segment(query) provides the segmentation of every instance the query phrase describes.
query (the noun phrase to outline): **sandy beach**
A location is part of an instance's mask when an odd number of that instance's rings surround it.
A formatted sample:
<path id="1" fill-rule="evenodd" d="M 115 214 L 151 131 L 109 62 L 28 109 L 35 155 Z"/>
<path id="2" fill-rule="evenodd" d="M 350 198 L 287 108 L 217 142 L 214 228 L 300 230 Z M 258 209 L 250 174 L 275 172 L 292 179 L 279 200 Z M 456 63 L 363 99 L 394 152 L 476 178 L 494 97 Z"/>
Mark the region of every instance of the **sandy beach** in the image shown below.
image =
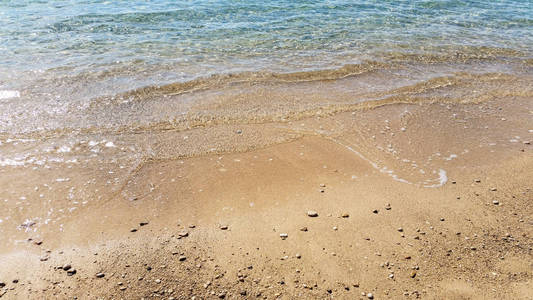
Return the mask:
<path id="1" fill-rule="evenodd" d="M 344 299 L 533 300 L 533 1 L 514 0 L 415 1 L 161 0 L 104 1 L 100 0 L 2 0 L 0 8 L 0 300 L 75 299 L 79 300 Z"/>
<path id="2" fill-rule="evenodd" d="M 533 291 L 533 172 L 533 102 L 530 94 L 515 95 L 499 95 L 469 103 L 452 102 L 386 103 L 371 108 L 359 107 L 286 121 L 212 125 L 184 130 L 142 131 L 97 137 L 80 133 L 79 142 L 62 149 L 63 136 L 38 140 L 39 147 L 50 147 L 62 160 L 44 162 L 47 168 L 11 165 L 1 168 L 0 185 L 5 192 L 0 231 L 0 299 L 411 299 L 532 299 Z M 4 151 L 19 152 L 33 142 L 20 140 L 3 143 Z M 156 155 L 136 160 L 126 152 L 145 145 Z M 217 144 L 217 152 L 209 152 L 206 141 Z M 80 194 L 90 202 L 72 202 Z M 77 162 L 69 156 L 76 150 Z"/>

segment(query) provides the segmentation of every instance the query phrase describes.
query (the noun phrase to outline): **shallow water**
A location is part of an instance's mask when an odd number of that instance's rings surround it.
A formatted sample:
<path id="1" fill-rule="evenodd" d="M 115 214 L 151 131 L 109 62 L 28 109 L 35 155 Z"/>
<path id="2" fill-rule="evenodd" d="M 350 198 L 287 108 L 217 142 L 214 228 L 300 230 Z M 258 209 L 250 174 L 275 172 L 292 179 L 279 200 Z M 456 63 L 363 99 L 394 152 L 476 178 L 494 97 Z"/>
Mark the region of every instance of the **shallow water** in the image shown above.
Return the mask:
<path id="1" fill-rule="evenodd" d="M 475 50 L 476 47 L 503 48 L 528 54 L 533 48 L 533 39 L 531 35 L 533 7 L 530 1 L 374 1 L 130 1 L 126 4 L 118 2 L 90 0 L 86 1 L 3 1 L 0 5 L 0 33 L 4 55 L 1 65 L 16 76 L 19 71 L 92 72 L 96 70 L 148 70 L 164 66 L 178 78 L 193 78 L 199 74 L 222 73 L 226 71 L 245 70 L 293 71 L 307 68 L 330 67 L 372 59 L 384 52 L 428 54 Z"/>
<path id="2" fill-rule="evenodd" d="M 52 103 L 52 114 L 61 113 L 59 106 L 78 101 L 85 103 L 98 96 L 112 95 L 146 86 L 155 86 L 177 82 L 184 82 L 217 74 L 250 72 L 254 74 L 271 73 L 288 73 L 340 68 L 352 64 L 364 64 L 373 61 L 389 64 L 393 61 L 444 62 L 451 64 L 472 59 L 530 59 L 533 48 L 533 6 L 530 1 L 380 1 L 165 1 L 128 1 L 127 5 L 120 2 L 95 0 L 81 1 L 31 1 L 1 1 L 0 6 L 0 48 L 3 54 L 0 60 L 0 90 L 13 90 L 34 101 Z"/>
<path id="3" fill-rule="evenodd" d="M 298 134 L 281 130 L 289 122 L 372 108 L 395 103 L 480 103 L 501 98 L 531 98 L 533 94 L 533 19 L 533 8 L 530 1 L 419 1 L 330 1 L 326 2 L 298 1 L 131 1 L 126 5 L 117 2 L 88 0 L 84 1 L 4 1 L 0 3 L 0 48 L 4 54 L 0 60 L 0 167 L 26 166 L 43 167 L 50 161 L 67 165 L 86 160 L 139 162 L 148 159 L 166 159 L 232 151 L 242 151 L 294 139 Z M 345 126 L 340 123 L 330 133 L 343 132 Z"/>

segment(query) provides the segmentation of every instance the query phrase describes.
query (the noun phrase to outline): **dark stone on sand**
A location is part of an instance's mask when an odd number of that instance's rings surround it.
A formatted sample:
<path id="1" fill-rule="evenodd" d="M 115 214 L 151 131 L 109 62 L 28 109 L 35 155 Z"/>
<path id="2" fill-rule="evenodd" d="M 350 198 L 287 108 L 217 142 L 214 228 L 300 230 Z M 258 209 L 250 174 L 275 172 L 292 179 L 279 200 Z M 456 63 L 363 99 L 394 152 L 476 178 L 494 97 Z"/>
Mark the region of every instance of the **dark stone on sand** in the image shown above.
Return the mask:
<path id="1" fill-rule="evenodd" d="M 76 274 L 78 272 L 74 269 L 71 269 L 67 271 L 67 275 L 70 276 L 72 276 Z"/>
<path id="2" fill-rule="evenodd" d="M 149 224 L 149 222 L 147 221 L 142 221 L 144 222 L 140 222 L 139 225 L 141 226 L 145 226 Z"/>
<path id="3" fill-rule="evenodd" d="M 6 284 L 5 283 L 0 281 L 0 288 L 2 288 L 6 286 Z"/>
<path id="4" fill-rule="evenodd" d="M 228 228 L 228 226 L 226 225 L 221 225 L 220 228 L 222 230 L 227 230 Z"/>
<path id="5" fill-rule="evenodd" d="M 132 232 L 137 232 L 137 229 L 135 228 L 133 228 L 129 231 Z"/>
<path id="6" fill-rule="evenodd" d="M 372 212 L 375 214 L 378 214 L 379 211 L 376 209 L 375 208 Z"/>
<path id="7" fill-rule="evenodd" d="M 67 270 L 71 269 L 71 265 L 69 264 L 64 264 L 66 265 L 62 266 L 62 269 L 65 271 L 69 271 Z"/>
<path id="8" fill-rule="evenodd" d="M 96 276 L 96 278 L 101 278 L 105 277 L 105 274 L 103 273 L 98 273 L 94 276 Z"/>
<path id="9" fill-rule="evenodd" d="M 180 256 L 179 259 L 179 261 L 185 261 L 186 260 L 186 256 Z"/>

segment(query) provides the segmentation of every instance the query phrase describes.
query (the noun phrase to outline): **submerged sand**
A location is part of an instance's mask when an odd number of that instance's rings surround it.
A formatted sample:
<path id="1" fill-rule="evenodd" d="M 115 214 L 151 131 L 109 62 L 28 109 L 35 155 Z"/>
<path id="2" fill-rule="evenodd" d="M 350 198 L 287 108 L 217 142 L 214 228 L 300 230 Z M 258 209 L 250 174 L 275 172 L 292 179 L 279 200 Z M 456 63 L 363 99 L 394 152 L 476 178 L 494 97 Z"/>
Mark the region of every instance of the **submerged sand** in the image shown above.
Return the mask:
<path id="1" fill-rule="evenodd" d="M 2 138 L 0 236 L 0 297 L 7 299 L 219 299 L 372 298 L 379 299 L 423 298 L 428 299 L 531 299 L 533 292 L 533 148 L 533 105 L 530 81 L 492 75 L 474 77 L 461 75 L 459 80 L 439 79 L 401 89 L 376 101 L 346 104 L 341 96 L 325 110 L 297 101 L 271 103 L 269 118 L 261 118 L 260 97 L 265 88 L 251 85 L 245 101 L 230 92 L 239 90 L 230 85 L 224 93 L 201 92 L 206 102 L 195 102 L 197 113 L 185 123 L 166 123 L 127 130 L 85 130 L 22 135 Z M 325 95 L 347 83 L 325 81 L 314 87 Z M 274 107 L 284 111 L 284 105 L 303 106 L 298 114 L 276 117 Z M 229 101 L 243 108 L 234 119 L 225 116 Z M 201 115 L 202 110 L 220 116 L 206 121 Z M 463 96 L 475 86 L 481 91 L 468 99 Z M 293 87 L 288 96 L 300 93 Z"/>

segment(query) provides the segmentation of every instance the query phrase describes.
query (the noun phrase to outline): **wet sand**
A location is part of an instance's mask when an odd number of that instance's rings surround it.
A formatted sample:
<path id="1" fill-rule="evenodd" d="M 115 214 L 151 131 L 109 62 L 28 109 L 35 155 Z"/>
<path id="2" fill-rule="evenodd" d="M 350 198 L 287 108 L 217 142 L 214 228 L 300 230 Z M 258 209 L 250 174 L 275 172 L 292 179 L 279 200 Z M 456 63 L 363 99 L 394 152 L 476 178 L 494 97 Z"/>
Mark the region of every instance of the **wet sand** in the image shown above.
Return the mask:
<path id="1" fill-rule="evenodd" d="M 369 108 L 342 111 L 285 122 L 262 122 L 255 124 L 222 124 L 184 131 L 166 130 L 110 136 L 84 135 L 77 144 L 65 146 L 67 137 L 29 141 L 3 141 L 4 153 L 47 148 L 56 155 L 39 164 L 37 157 L 30 165 L 5 161 L 0 174 L 3 208 L 0 225 L 0 272 L 0 297 L 7 299 L 194 299 L 292 299 L 296 298 L 383 299 L 530 299 L 533 294 L 533 185 L 533 103 L 531 96 L 499 96 L 475 103 L 395 103 Z M 130 155 L 137 147 L 152 150 L 152 157 Z M 220 138 L 215 152 L 205 143 Z"/>

